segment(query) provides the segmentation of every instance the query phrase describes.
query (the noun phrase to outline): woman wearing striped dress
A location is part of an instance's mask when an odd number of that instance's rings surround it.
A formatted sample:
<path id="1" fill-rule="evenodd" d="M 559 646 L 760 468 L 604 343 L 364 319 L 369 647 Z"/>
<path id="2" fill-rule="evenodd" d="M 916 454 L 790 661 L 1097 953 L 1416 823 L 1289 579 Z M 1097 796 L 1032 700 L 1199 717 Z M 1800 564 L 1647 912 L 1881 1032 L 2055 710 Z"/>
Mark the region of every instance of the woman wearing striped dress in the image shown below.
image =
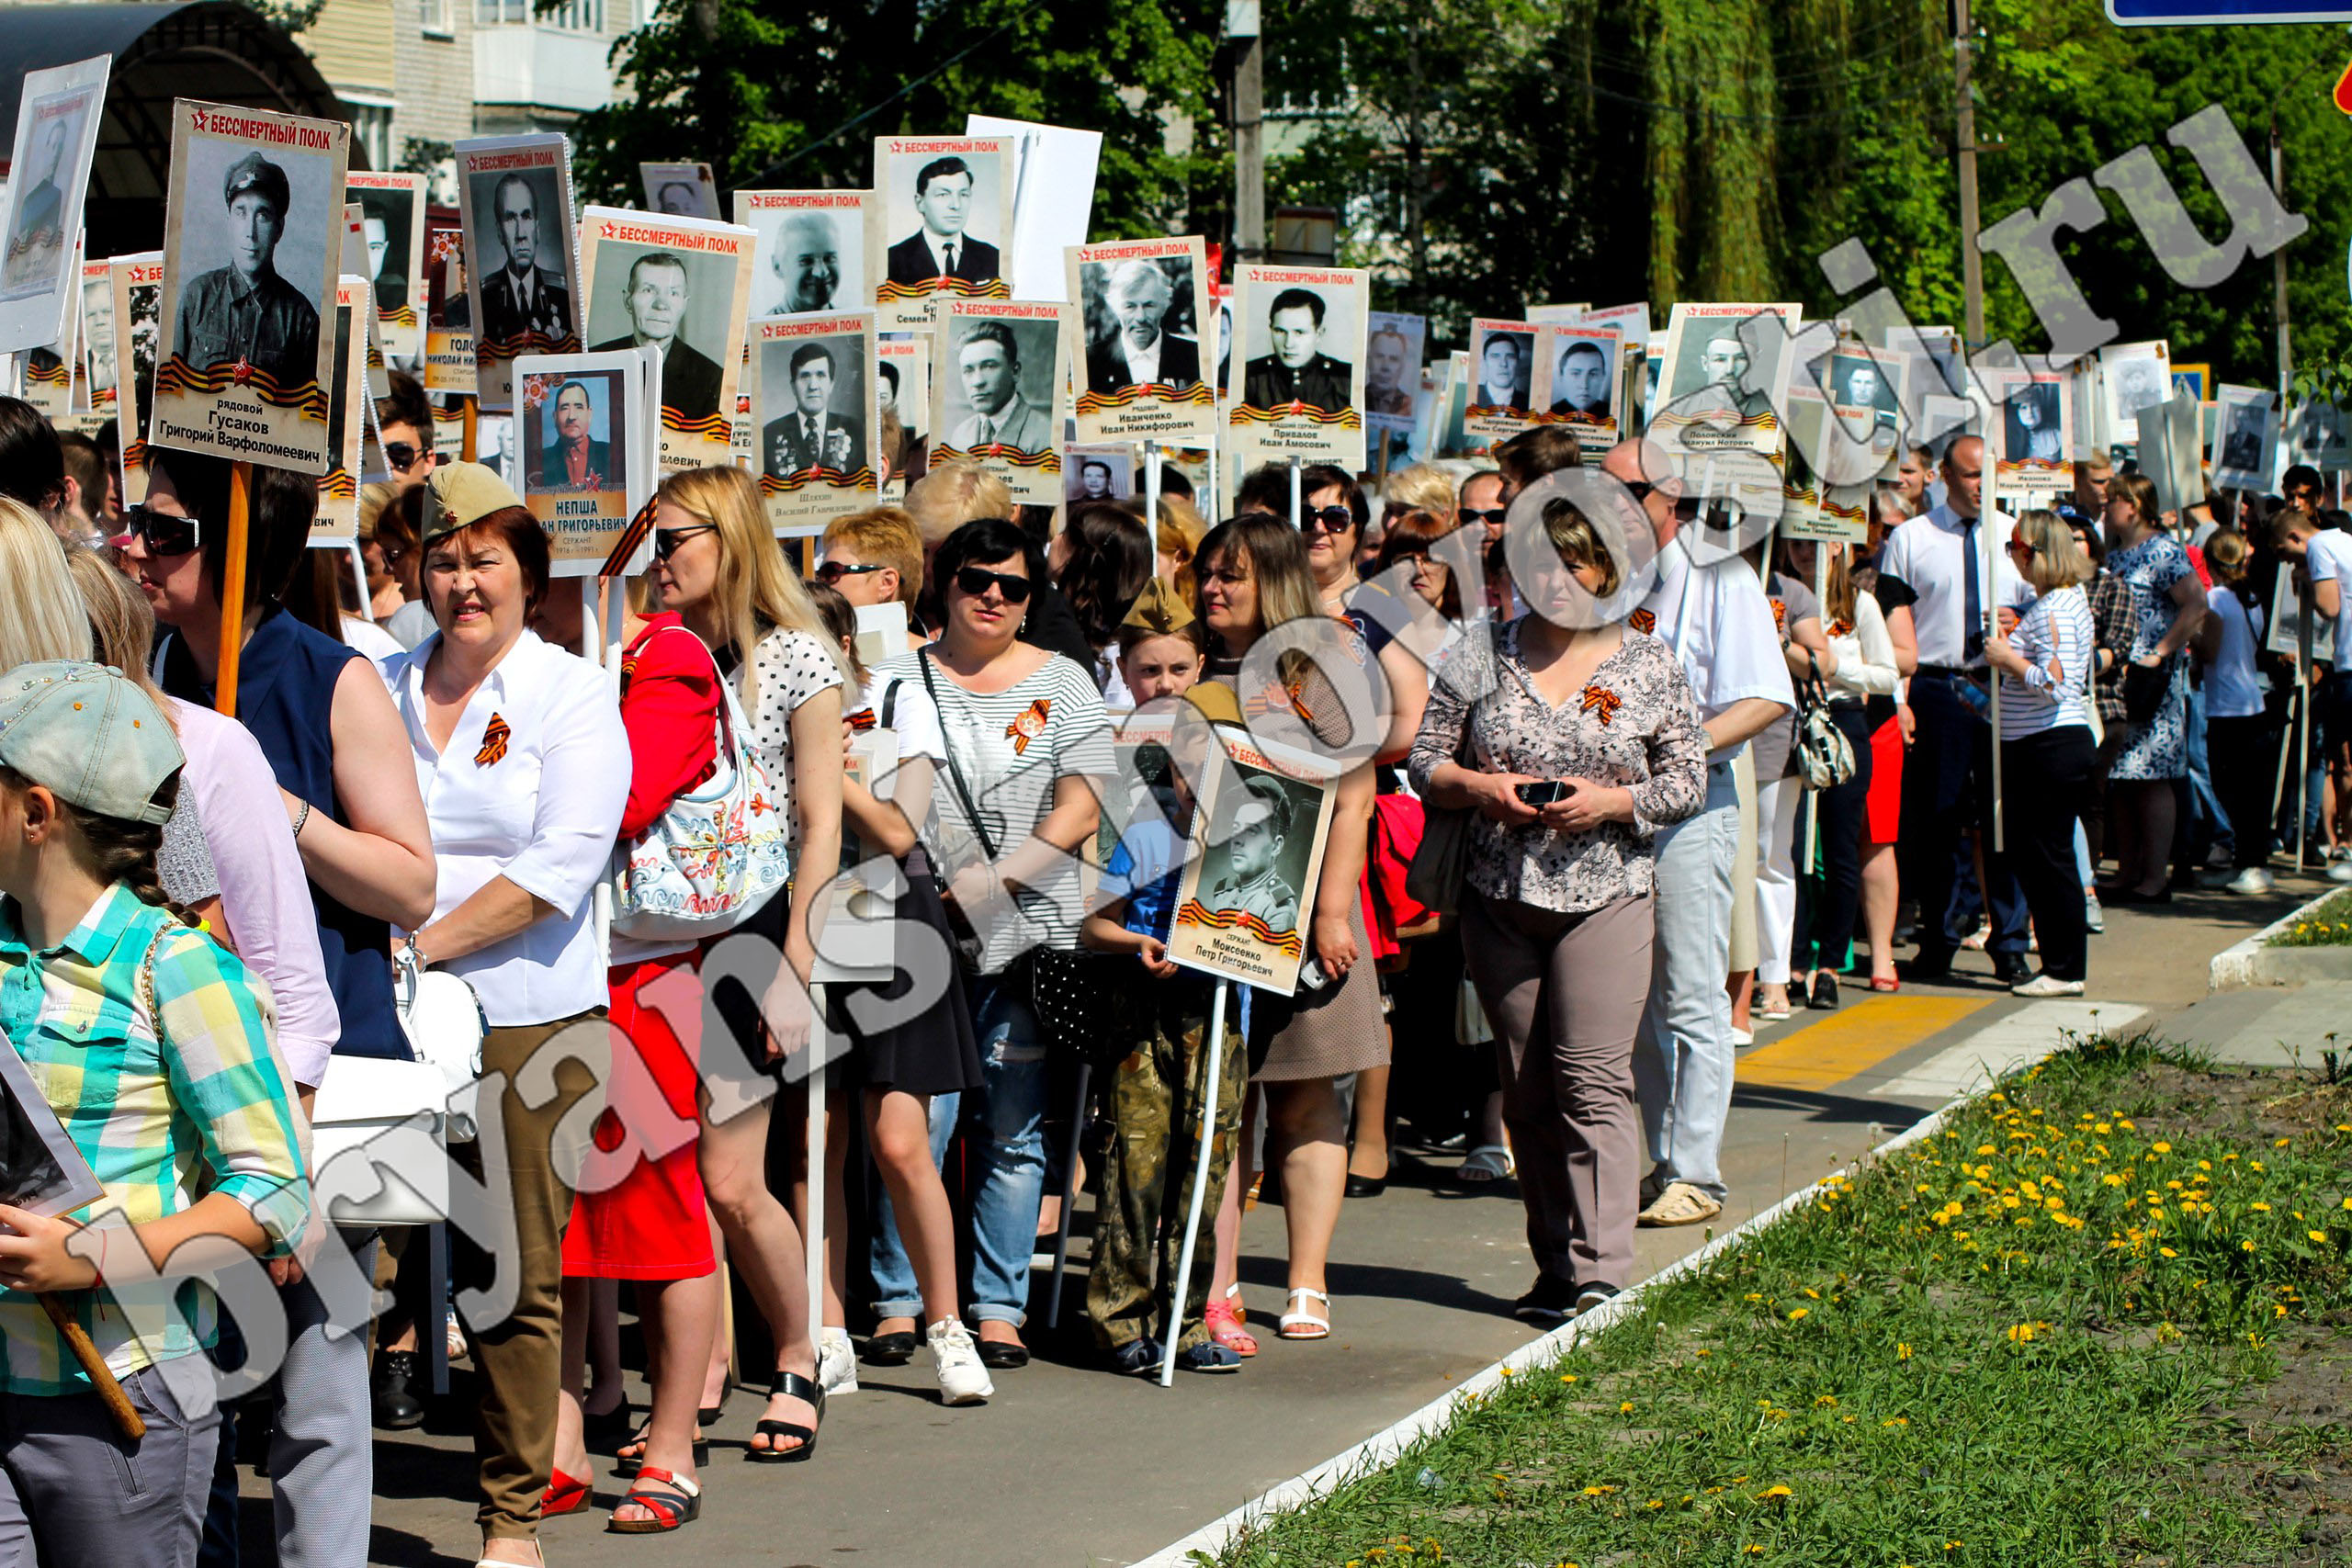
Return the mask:
<path id="1" fill-rule="evenodd" d="M 2097 751 L 2089 726 L 2088 684 L 2096 669 L 2097 630 L 2083 585 L 2093 575 L 2089 561 L 2064 522 L 2050 511 L 2036 509 L 2019 515 L 2007 546 L 2015 568 L 2038 594 L 2008 635 L 1987 643 L 1986 657 L 2000 677 L 2000 729 L 2006 852 L 2029 904 L 2042 962 L 2042 973 L 2012 987 L 2015 994 L 2032 998 L 2082 995 L 2086 964 L 2086 912 L 2074 852 L 2075 830 L 2094 784 Z"/>

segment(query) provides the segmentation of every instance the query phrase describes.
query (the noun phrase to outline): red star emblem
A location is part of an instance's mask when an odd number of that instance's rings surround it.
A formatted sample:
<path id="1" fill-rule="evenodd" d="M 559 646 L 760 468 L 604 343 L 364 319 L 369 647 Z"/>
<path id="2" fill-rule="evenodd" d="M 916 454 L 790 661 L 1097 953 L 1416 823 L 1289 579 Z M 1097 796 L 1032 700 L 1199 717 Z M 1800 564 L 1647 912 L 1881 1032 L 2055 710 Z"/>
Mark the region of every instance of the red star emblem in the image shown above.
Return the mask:
<path id="1" fill-rule="evenodd" d="M 241 356 L 234 367 L 232 374 L 234 382 L 239 385 L 243 385 L 249 382 L 253 374 L 253 368 L 248 358 Z"/>

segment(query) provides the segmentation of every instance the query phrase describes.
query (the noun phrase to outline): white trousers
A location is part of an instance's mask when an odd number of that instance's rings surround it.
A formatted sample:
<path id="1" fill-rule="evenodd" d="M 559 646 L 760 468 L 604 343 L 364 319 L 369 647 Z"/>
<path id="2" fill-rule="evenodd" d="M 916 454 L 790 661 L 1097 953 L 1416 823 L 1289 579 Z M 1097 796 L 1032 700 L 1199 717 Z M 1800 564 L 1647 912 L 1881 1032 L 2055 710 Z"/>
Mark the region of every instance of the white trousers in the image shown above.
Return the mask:
<path id="1" fill-rule="evenodd" d="M 1797 896 L 1794 859 L 1798 806 L 1803 793 L 1800 780 L 1785 776 L 1759 784 L 1758 795 L 1758 829 L 1756 891 L 1758 951 L 1757 976 L 1758 983 L 1786 986 L 1791 976 L 1790 964 Z"/>
<path id="2" fill-rule="evenodd" d="M 1654 905 L 1656 930 L 1651 986 L 1634 1053 L 1635 1077 L 1649 1156 L 1667 1179 L 1687 1181 L 1718 1199 L 1726 1191 L 1719 1172 L 1720 1147 L 1733 1088 L 1734 1061 L 1727 980 L 1733 907 L 1733 869 L 1738 852 L 1739 811 L 1731 768 L 1710 766 L 1706 804 L 1699 814 L 1661 832 L 1657 839 Z"/>

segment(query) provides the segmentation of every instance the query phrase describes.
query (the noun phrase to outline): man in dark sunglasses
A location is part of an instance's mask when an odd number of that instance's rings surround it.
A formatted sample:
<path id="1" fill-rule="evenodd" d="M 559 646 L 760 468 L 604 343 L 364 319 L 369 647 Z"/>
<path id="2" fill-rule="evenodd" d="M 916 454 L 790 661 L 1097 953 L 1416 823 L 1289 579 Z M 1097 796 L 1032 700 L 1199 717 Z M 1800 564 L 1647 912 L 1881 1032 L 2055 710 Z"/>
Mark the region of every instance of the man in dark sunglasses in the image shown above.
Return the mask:
<path id="1" fill-rule="evenodd" d="M 390 483 L 401 492 L 423 485 L 430 477 L 435 463 L 430 412 L 419 412 L 424 400 L 421 390 L 415 395 L 414 405 L 400 395 L 402 390 L 396 380 L 393 394 L 379 400 L 378 411 L 383 457 Z"/>

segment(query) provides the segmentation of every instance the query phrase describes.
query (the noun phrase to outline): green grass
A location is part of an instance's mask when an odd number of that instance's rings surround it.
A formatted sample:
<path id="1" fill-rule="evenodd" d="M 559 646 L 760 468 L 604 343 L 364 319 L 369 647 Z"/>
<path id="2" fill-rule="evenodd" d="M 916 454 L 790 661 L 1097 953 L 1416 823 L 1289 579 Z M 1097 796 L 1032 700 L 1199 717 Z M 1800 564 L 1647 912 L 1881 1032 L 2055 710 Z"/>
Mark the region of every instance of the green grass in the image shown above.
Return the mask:
<path id="1" fill-rule="evenodd" d="M 2352 1089 L 2287 1076 L 2218 1075 L 2140 1040 L 2081 1042 L 1855 1179 L 1824 1182 L 1809 1206 L 1702 1271 L 1646 1296 L 1642 1311 L 1475 1404 L 1446 1432 L 1302 1512 L 1272 1519 L 1219 1560 L 1230 1568 L 1396 1568 L 1439 1562 L 1487 1565 L 2016 1565 L 2337 1562 L 2299 1540 L 2312 1496 L 2274 1507 L 2252 1476 L 2320 1465 L 2341 1478 L 2352 1448 L 2342 1415 L 2268 1450 L 2218 1416 L 2311 1345 L 2337 1346 L 2347 1315 Z"/>
<path id="2" fill-rule="evenodd" d="M 2276 947 L 2317 947 L 2352 944 L 2352 888 L 2331 895 L 2290 930 L 2271 938 L 2266 945 Z"/>

